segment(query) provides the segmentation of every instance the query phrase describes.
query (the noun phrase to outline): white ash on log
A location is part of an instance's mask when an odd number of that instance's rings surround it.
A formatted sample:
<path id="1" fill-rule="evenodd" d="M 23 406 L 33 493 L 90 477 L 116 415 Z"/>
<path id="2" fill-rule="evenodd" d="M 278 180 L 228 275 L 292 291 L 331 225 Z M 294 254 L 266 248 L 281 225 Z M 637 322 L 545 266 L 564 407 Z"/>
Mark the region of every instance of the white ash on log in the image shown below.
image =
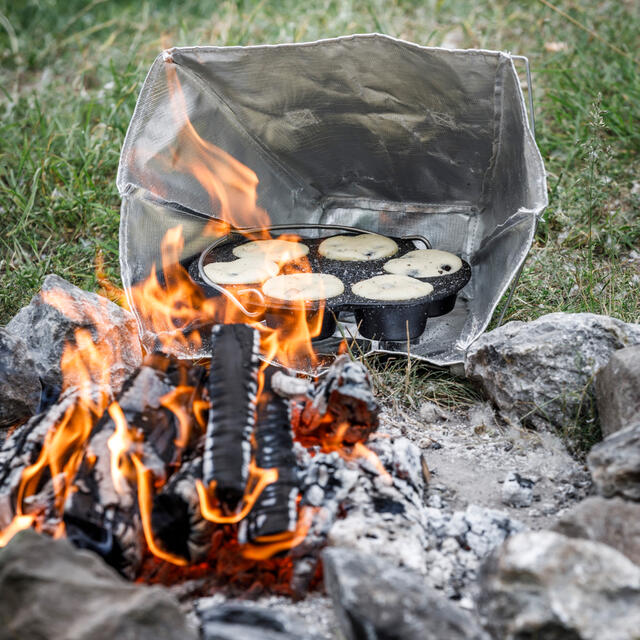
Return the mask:
<path id="1" fill-rule="evenodd" d="M 254 428 L 257 398 L 260 343 L 258 331 L 244 324 L 216 325 L 212 331 L 212 354 L 208 387 L 210 406 L 203 462 L 203 480 L 206 488 L 214 481 L 216 495 L 221 504 L 230 511 L 234 510 L 243 496 L 246 486 L 251 456 L 251 436 Z"/>
<path id="2" fill-rule="evenodd" d="M 301 469 L 300 480 L 301 506 L 316 509 L 310 527 L 304 540 L 289 553 L 295 561 L 291 585 L 293 594 L 298 598 L 307 593 L 310 583 L 316 573 L 322 549 L 326 546 L 329 533 L 338 518 L 344 515 L 343 508 L 349 494 L 357 483 L 359 475 L 359 468 L 357 462 L 348 462 L 336 451 L 329 453 L 318 453 L 312 457 L 307 450 L 298 444 L 295 449 L 298 459 L 298 464 Z"/>
<path id="3" fill-rule="evenodd" d="M 274 392 L 281 397 L 299 401 L 304 401 L 313 397 L 314 387 L 313 382 L 305 378 L 301 378 L 290 375 L 281 370 L 273 372 L 272 379 L 272 387 Z"/>
<path id="4" fill-rule="evenodd" d="M 326 428 L 328 421 L 334 431 L 342 425 L 348 425 L 343 436 L 343 443 L 350 444 L 366 441 L 370 434 L 378 428 L 379 406 L 374 396 L 371 382 L 366 368 L 362 363 L 350 360 L 349 356 L 345 354 L 337 358 L 317 385 L 311 397 L 306 403 L 299 417 L 298 432 L 304 435 L 314 435 Z"/>
<path id="5" fill-rule="evenodd" d="M 246 540 L 256 543 L 267 537 L 295 531 L 297 522 L 298 474 L 295 455 L 293 451 L 293 438 L 290 407 L 289 401 L 273 393 L 272 381 L 275 371 L 272 366 L 264 371 L 264 385 L 258 404 L 255 433 L 256 449 L 256 463 L 261 469 L 278 469 L 278 479 L 263 490 L 247 518 L 243 522 L 240 529 L 241 543 Z"/>
<path id="6" fill-rule="evenodd" d="M 116 487 L 111 470 L 111 453 L 107 443 L 117 429 L 110 416 L 105 415 L 94 428 L 88 444 L 85 456 L 74 479 L 75 490 L 69 494 L 64 509 L 64 519 L 67 537 L 76 547 L 93 551 L 99 555 L 109 564 L 126 577 L 133 579 L 142 560 L 143 552 L 143 535 L 135 487 L 125 480 Z"/>

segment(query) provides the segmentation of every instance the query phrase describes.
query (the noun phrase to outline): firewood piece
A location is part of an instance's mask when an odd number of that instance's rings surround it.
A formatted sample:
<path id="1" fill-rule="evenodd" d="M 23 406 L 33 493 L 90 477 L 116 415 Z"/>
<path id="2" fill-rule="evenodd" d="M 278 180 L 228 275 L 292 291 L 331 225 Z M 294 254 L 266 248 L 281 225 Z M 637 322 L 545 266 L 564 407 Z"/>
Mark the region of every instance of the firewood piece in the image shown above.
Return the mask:
<path id="1" fill-rule="evenodd" d="M 272 383 L 273 391 L 281 397 L 297 400 L 303 400 L 311 398 L 313 393 L 314 388 L 312 382 L 306 379 L 286 374 L 283 370 L 277 370 L 272 377 Z"/>
<path id="2" fill-rule="evenodd" d="M 205 559 L 210 549 L 215 526 L 201 515 L 199 498 L 196 489 L 196 480 L 201 478 L 202 470 L 202 457 L 197 457 L 192 460 L 183 463 L 179 471 L 173 475 L 154 499 L 152 515 L 152 528 L 157 543 L 167 552 L 182 557 L 189 563 L 199 562 Z"/>
<path id="3" fill-rule="evenodd" d="M 251 541 L 258 543 L 266 537 L 295 531 L 297 522 L 298 476 L 293 444 L 289 401 L 280 397 L 273 392 L 272 381 L 276 370 L 272 366 L 265 371 L 264 388 L 259 399 L 255 434 L 256 444 L 256 463 L 261 468 L 278 468 L 278 479 L 263 490 L 246 520 L 241 528 L 241 535 Z"/>
<path id="4" fill-rule="evenodd" d="M 348 444 L 367 441 L 368 436 L 378 428 L 379 406 L 374 396 L 371 382 L 366 368 L 362 363 L 352 360 L 345 354 L 336 359 L 315 389 L 312 400 L 307 402 L 300 417 L 300 427 L 304 434 L 312 433 L 321 425 L 327 425 L 327 415 L 331 418 L 330 423 L 332 428 L 342 425 L 348 425 L 343 441 Z"/>
<path id="5" fill-rule="evenodd" d="M 109 440 L 116 430 L 116 425 L 109 413 L 105 413 L 92 430 L 84 459 L 74 479 L 75 490 L 69 494 L 63 511 L 68 536 L 76 546 L 92 549 L 126 577 L 134 577 L 142 559 L 143 550 L 141 521 L 139 511 L 137 485 L 134 465 L 129 460 L 127 480 L 115 481 L 112 472 L 112 453 L 109 447 Z M 182 453 L 175 444 L 179 432 L 178 421 L 174 413 L 163 405 L 163 399 L 175 389 L 172 379 L 177 364 L 166 358 L 153 354 L 127 382 L 117 401 L 127 422 L 127 428 L 132 439 L 131 450 L 123 452 L 125 456 L 135 453 L 146 468 L 151 470 L 156 480 L 163 482 L 171 473 Z"/>
<path id="6" fill-rule="evenodd" d="M 71 410 L 77 401 L 77 397 L 73 394 L 66 394 L 60 401 L 46 412 L 33 417 L 27 423 L 16 429 L 4 443 L 0 451 L 0 531 L 8 526 L 16 513 L 16 498 L 22 475 L 25 468 L 35 463 L 41 451 L 47 433 L 61 421 L 66 412 Z"/>
<path id="7" fill-rule="evenodd" d="M 135 577 L 143 556 L 142 529 L 138 509 L 136 488 L 126 481 L 115 487 L 111 471 L 111 453 L 108 447 L 108 441 L 115 431 L 115 425 L 109 415 L 105 414 L 93 429 L 87 447 L 86 453 L 73 481 L 75 490 L 68 495 L 64 509 L 64 520 L 67 538 L 77 547 L 92 550 L 123 575 L 131 579 Z"/>
<path id="8" fill-rule="evenodd" d="M 210 406 L 203 462 L 203 479 L 206 487 L 215 480 L 217 498 L 230 512 L 235 509 L 245 491 L 251 455 L 251 436 L 255 422 L 260 342 L 258 330 L 242 324 L 218 325 L 212 329 L 212 355 L 208 387 Z"/>

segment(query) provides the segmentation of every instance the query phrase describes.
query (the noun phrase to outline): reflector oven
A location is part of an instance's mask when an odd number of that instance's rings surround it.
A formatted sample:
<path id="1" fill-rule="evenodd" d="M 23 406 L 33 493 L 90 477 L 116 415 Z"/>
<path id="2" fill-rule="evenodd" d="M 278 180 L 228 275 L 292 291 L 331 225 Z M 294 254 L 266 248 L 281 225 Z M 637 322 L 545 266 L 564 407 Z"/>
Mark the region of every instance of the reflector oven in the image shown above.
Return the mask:
<path id="1" fill-rule="evenodd" d="M 208 261 L 222 259 L 243 236 L 236 228 L 298 234 L 311 248 L 311 268 L 320 264 L 315 248 L 320 238 L 337 233 L 334 225 L 394 237 L 403 251 L 430 246 L 459 255 L 465 263 L 457 277 L 445 279 L 430 296 L 408 304 L 362 304 L 347 293 L 327 305 L 321 336 L 349 334 L 365 339 L 373 350 L 410 353 L 439 365 L 461 362 L 468 345 L 486 328 L 499 301 L 526 257 L 537 223 L 547 203 L 544 167 L 527 120 L 525 105 L 512 57 L 499 51 L 430 49 L 374 33 L 308 43 L 243 47 L 194 47 L 168 50 L 156 59 L 144 83 L 122 152 L 117 184 L 123 200 L 120 239 L 122 279 L 147 347 L 158 341 L 158 327 L 143 315 L 133 290 L 155 269 L 163 274 L 171 261 L 178 261 L 212 298 L 221 291 L 203 280 L 202 268 Z M 168 231 L 180 224 L 183 240 L 177 249 L 162 256 L 162 242 Z M 208 356 L 209 346 L 172 343 L 179 356 Z M 260 306 L 260 296 L 230 301 L 230 305 Z M 370 263 L 360 268 L 370 275 L 382 265 Z M 287 306 L 280 303 L 271 309 L 271 316 L 280 314 Z M 353 271 L 344 282 L 348 286 L 357 275 Z M 345 325 L 335 330 L 335 318 Z"/>

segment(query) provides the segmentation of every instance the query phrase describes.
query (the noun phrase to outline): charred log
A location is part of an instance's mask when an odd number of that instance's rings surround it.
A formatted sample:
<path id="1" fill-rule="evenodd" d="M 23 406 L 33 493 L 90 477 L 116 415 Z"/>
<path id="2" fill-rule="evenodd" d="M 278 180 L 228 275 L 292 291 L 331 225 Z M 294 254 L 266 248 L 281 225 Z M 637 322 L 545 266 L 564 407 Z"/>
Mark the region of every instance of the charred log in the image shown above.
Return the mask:
<path id="1" fill-rule="evenodd" d="M 277 370 L 272 377 L 272 387 L 274 392 L 281 397 L 299 401 L 303 401 L 312 398 L 314 387 L 312 381 L 305 378 L 301 378 L 290 375 L 281 370 Z"/>
<path id="2" fill-rule="evenodd" d="M 195 487 L 197 479 L 201 479 L 202 471 L 202 458 L 199 457 L 183 464 L 179 471 L 171 477 L 160 493 L 154 498 L 152 514 L 152 528 L 158 544 L 167 552 L 185 559 L 188 564 L 205 560 L 211 547 L 215 525 L 202 517 L 198 495 Z"/>
<path id="3" fill-rule="evenodd" d="M 251 437 L 254 425 L 257 397 L 257 377 L 259 361 L 259 332 L 247 325 L 237 324 L 233 325 L 217 325 L 212 332 L 212 355 L 208 389 L 211 406 L 210 406 L 203 462 L 203 479 L 206 487 L 215 480 L 216 496 L 222 505 L 233 512 L 244 494 L 251 456 Z"/>
<path id="4" fill-rule="evenodd" d="M 293 435 L 291 426 L 290 403 L 273 392 L 272 383 L 274 368 L 270 367 L 265 372 L 264 388 L 261 394 L 258 406 L 255 436 L 257 465 L 262 468 L 278 468 L 278 479 L 263 490 L 248 517 L 241 526 L 240 535 L 250 541 L 256 543 L 267 541 L 275 536 L 295 531 L 297 522 L 298 475 L 295 455 L 293 451 Z"/>
<path id="5" fill-rule="evenodd" d="M 122 478 L 114 477 L 109 441 L 117 429 L 113 414 L 105 413 L 92 430 L 85 455 L 74 480 L 75 490 L 68 495 L 64 510 L 64 519 L 68 536 L 77 546 L 95 551 L 125 576 L 134 577 L 143 557 L 142 526 L 139 510 L 136 472 L 130 456 L 135 455 L 158 482 L 165 482 L 179 462 L 184 450 L 176 444 L 182 432 L 176 413 L 166 406 L 166 400 L 176 389 L 175 383 L 188 381 L 184 376 L 193 375 L 181 370 L 181 366 L 163 357 L 153 356 L 128 380 L 117 401 L 124 417 L 131 441 L 130 450 L 121 453 Z M 190 437 L 185 440 L 187 451 L 197 439 L 197 429 L 192 425 L 186 425 L 193 428 Z M 192 386 L 192 398 L 188 393 L 181 401 L 187 403 L 199 394 L 196 386 Z"/>
<path id="6" fill-rule="evenodd" d="M 60 423 L 67 412 L 72 411 L 76 404 L 78 398 L 72 394 L 68 394 L 46 412 L 35 416 L 25 424 L 15 430 L 5 442 L 0 450 L 0 531 L 8 526 L 16 513 L 16 501 L 23 471 L 29 466 L 36 462 L 41 452 L 46 435 Z M 34 494 L 38 494 L 45 491 L 45 483 L 51 479 L 49 474 L 42 480 L 42 486 L 36 487 Z"/>
<path id="7" fill-rule="evenodd" d="M 127 481 L 116 487 L 111 470 L 111 455 L 108 445 L 109 439 L 115 431 L 116 427 L 110 416 L 105 414 L 92 431 L 85 456 L 74 479 L 74 489 L 67 498 L 64 509 L 64 520 L 67 536 L 75 546 L 92 550 L 127 578 L 134 578 L 142 558 L 143 548 L 142 528 L 138 510 L 136 488 Z"/>
<path id="8" fill-rule="evenodd" d="M 193 403 L 201 397 L 205 369 L 198 367 L 191 367 L 184 363 L 157 354 L 153 354 L 145 360 L 145 364 L 131 377 L 117 400 L 130 428 L 137 430 L 144 447 L 145 466 L 154 470 L 157 478 L 159 470 L 156 465 L 163 467 L 177 463 L 182 453 L 189 454 L 197 446 L 201 433 L 193 414 Z M 185 390 L 181 396 L 174 396 L 175 391 L 179 388 Z M 182 417 L 183 422 L 181 426 L 177 413 Z M 175 443 L 183 441 L 181 446 Z"/>
<path id="9" fill-rule="evenodd" d="M 378 423 L 379 406 L 374 396 L 372 385 L 366 368 L 361 362 L 353 361 L 345 354 L 336 359 L 305 404 L 300 414 L 297 427 L 301 435 L 311 435 L 321 437 L 335 435 L 340 427 L 344 428 L 342 442 L 349 444 L 366 441 L 371 433 L 377 429 Z"/>

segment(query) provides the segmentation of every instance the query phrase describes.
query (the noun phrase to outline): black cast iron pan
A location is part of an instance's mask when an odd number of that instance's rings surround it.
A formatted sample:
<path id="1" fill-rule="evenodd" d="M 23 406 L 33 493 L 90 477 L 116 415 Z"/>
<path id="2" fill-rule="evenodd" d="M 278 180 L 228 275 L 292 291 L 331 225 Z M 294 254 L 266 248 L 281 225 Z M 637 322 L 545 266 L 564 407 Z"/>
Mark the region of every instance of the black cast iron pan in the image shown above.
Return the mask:
<path id="1" fill-rule="evenodd" d="M 313 272 L 331 274 L 341 279 L 345 286 L 343 294 L 326 300 L 321 332 L 317 339 L 327 338 L 334 333 L 338 316 L 347 311 L 353 312 L 360 334 L 366 338 L 390 341 L 404 341 L 417 339 L 424 331 L 428 317 L 436 317 L 447 313 L 453 309 L 458 292 L 466 285 L 471 276 L 471 267 L 463 260 L 461 269 L 454 273 L 430 278 L 416 278 L 432 285 L 434 290 L 427 296 L 401 301 L 380 301 L 365 299 L 352 293 L 351 284 L 385 273 L 383 266 L 389 259 L 399 257 L 416 248 L 415 241 L 421 242 L 430 249 L 429 241 L 419 236 L 399 238 L 393 237 L 400 250 L 393 256 L 366 262 L 330 260 L 318 253 L 318 246 L 325 238 L 302 238 L 302 242 L 310 248 L 306 263 Z M 232 233 L 215 242 L 202 252 L 199 258 L 193 260 L 189 266 L 189 274 L 203 289 L 208 296 L 229 295 L 225 288 L 209 282 L 204 273 L 204 266 L 212 262 L 225 262 L 237 259 L 232 252 L 235 247 L 249 241 L 244 235 Z M 266 312 L 265 319 L 268 326 L 275 326 L 299 304 L 265 297 Z M 307 301 L 306 306 L 309 319 L 319 311 L 320 303 Z M 326 229 L 326 225 L 295 225 L 289 229 L 317 228 Z M 361 230 L 348 227 L 336 227 L 354 233 L 366 233 Z M 247 289 L 255 288 L 262 296 L 259 284 L 246 285 Z M 285 265 L 284 271 L 293 272 Z"/>

